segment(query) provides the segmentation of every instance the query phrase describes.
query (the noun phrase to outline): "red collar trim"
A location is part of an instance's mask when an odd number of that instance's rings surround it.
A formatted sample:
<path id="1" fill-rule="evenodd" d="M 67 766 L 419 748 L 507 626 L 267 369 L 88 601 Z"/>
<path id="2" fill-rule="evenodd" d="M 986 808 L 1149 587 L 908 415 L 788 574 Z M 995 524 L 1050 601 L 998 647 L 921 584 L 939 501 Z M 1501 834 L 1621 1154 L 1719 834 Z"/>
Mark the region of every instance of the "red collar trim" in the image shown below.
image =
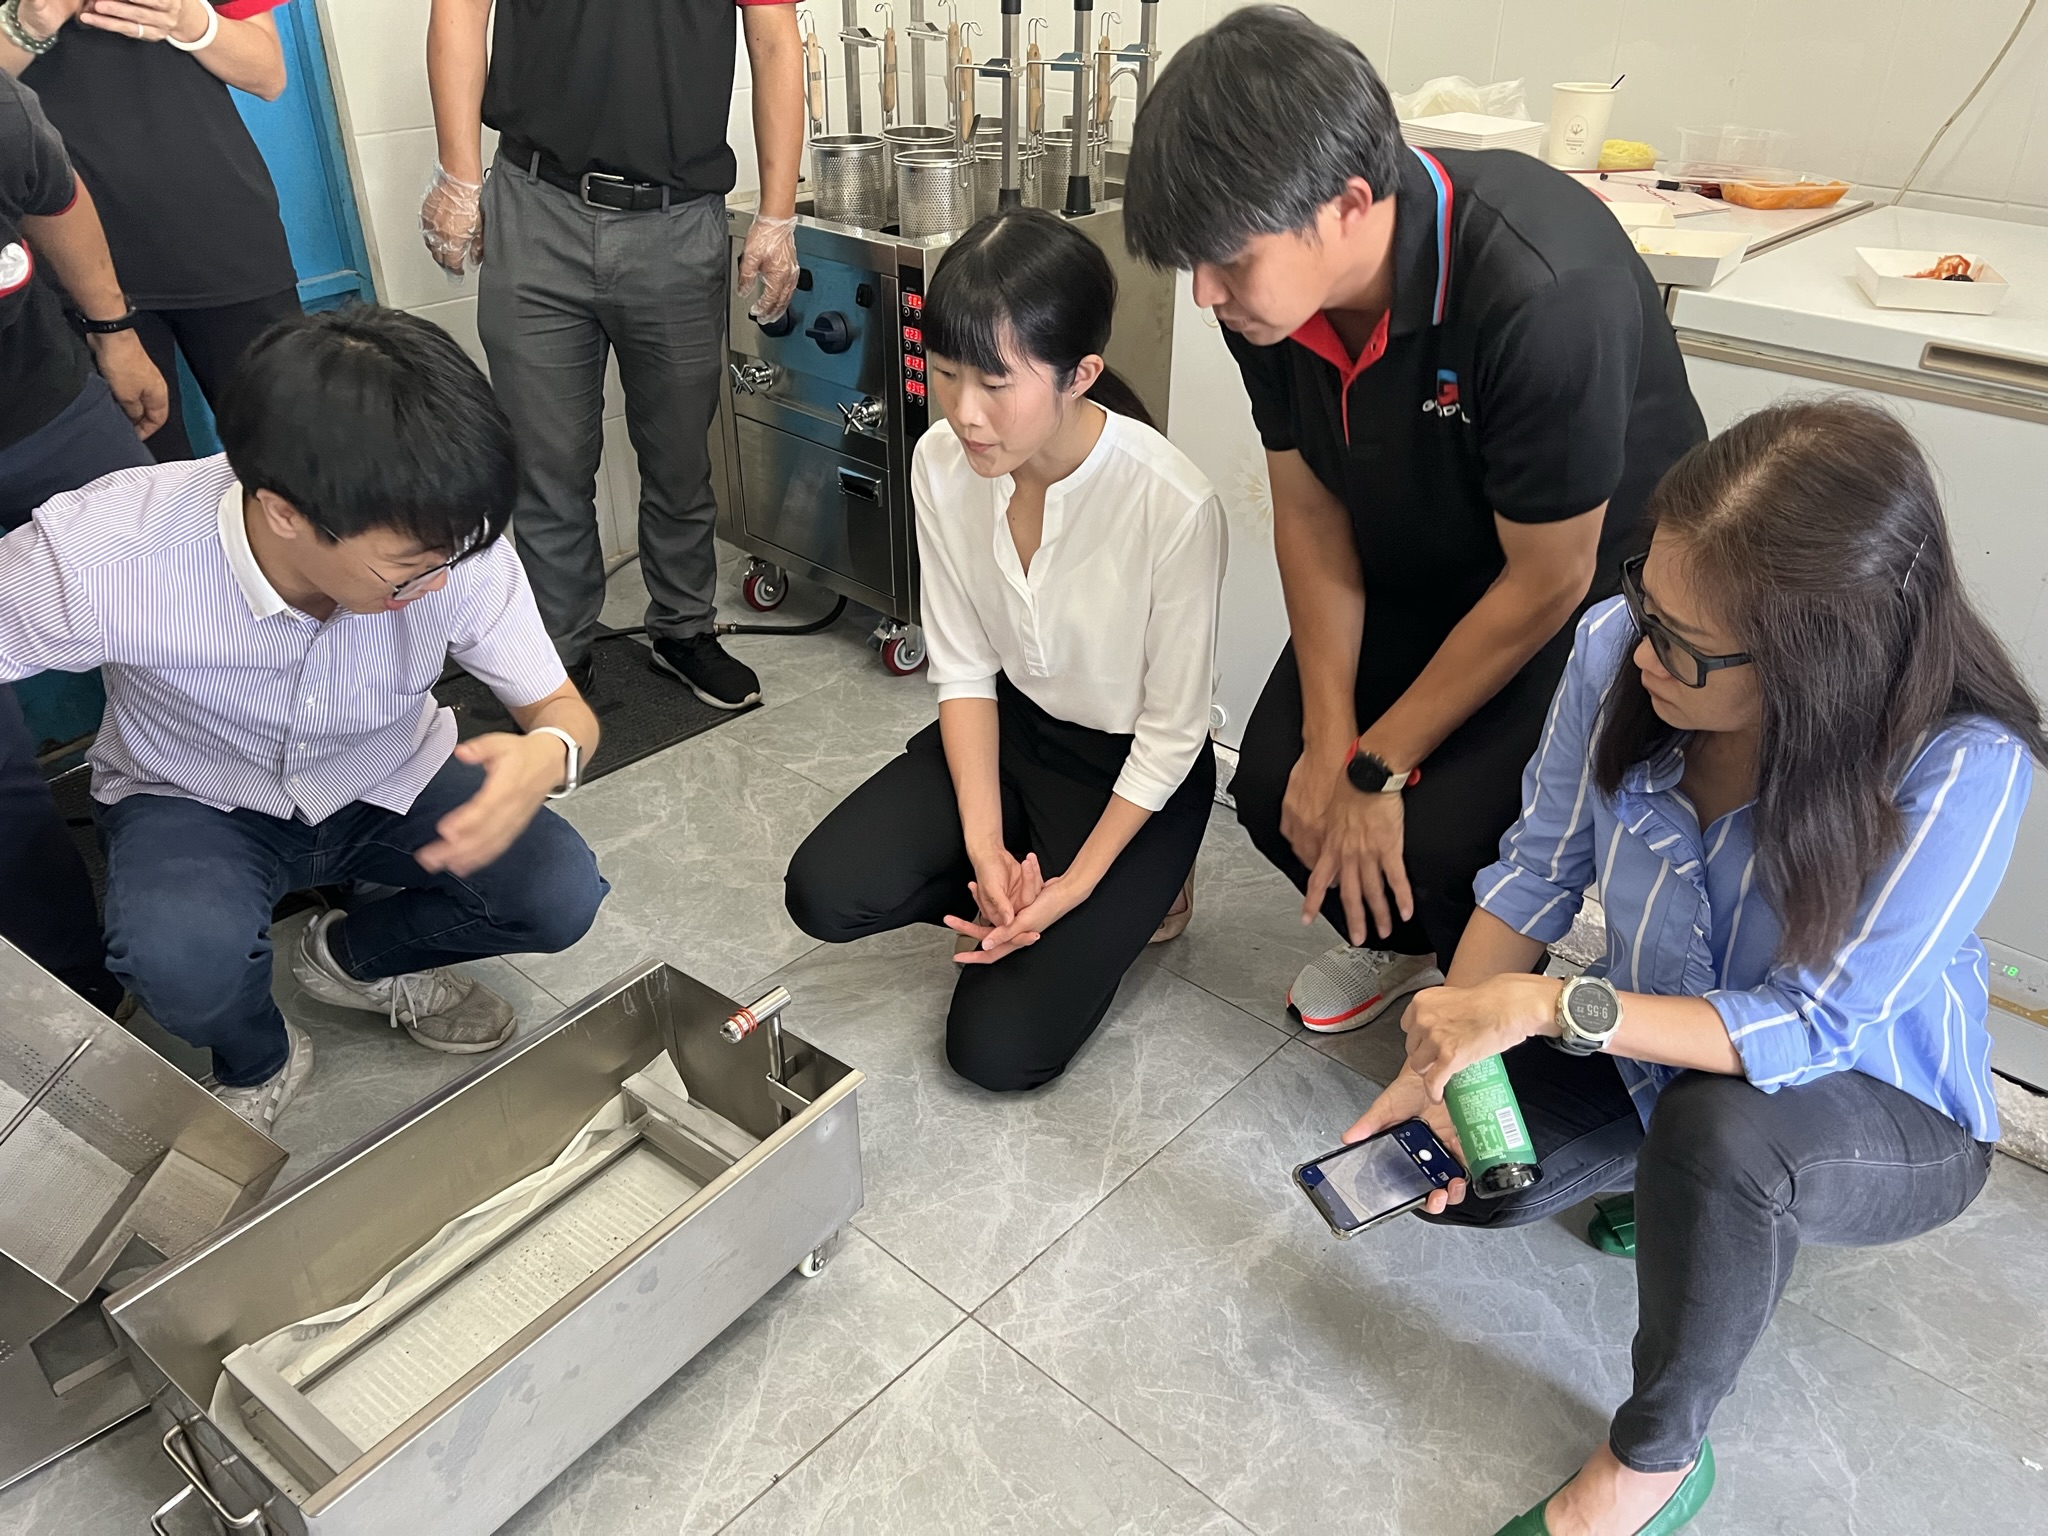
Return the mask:
<path id="1" fill-rule="evenodd" d="M 1381 358 L 1387 348 L 1391 310 L 1383 313 L 1361 353 L 1353 359 L 1324 311 L 1318 311 L 1291 336 L 1291 340 L 1336 368 L 1340 382 L 1340 407 L 1345 441 L 1349 447 L 1348 403 L 1351 387 L 1358 377 Z"/>

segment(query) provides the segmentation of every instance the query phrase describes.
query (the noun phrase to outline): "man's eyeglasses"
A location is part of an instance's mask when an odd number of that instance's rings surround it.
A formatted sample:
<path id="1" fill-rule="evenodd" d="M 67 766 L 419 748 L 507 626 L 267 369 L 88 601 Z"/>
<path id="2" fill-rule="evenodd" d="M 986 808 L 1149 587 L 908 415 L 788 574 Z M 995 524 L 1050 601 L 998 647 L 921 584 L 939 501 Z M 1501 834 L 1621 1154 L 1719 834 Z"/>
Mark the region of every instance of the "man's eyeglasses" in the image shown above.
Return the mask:
<path id="1" fill-rule="evenodd" d="M 1649 640 L 1661 664 L 1682 685 L 1697 689 L 1706 686 L 1708 674 L 1717 670 L 1752 664 L 1753 656 L 1743 652 L 1714 655 L 1704 653 L 1676 634 L 1661 621 L 1647 612 L 1641 578 L 1647 555 L 1638 555 L 1623 563 L 1621 570 L 1622 589 L 1632 619 L 1639 632 Z"/>
<path id="2" fill-rule="evenodd" d="M 462 557 L 457 554 L 423 572 L 396 582 L 358 557 L 358 562 L 381 582 L 390 586 L 389 601 L 403 601 L 423 593 L 429 583 L 454 567 Z M 316 527 L 331 541 L 338 544 L 340 540 L 332 531 L 315 522 Z"/>

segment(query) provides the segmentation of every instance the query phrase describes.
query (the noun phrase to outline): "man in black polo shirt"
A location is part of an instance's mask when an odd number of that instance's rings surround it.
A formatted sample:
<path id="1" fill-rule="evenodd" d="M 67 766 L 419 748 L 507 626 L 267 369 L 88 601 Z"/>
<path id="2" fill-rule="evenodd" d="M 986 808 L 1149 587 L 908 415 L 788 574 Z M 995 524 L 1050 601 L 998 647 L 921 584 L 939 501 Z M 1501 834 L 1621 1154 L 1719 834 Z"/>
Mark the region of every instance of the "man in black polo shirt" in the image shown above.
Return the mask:
<path id="1" fill-rule="evenodd" d="M 1300 973 L 1288 1002 L 1308 1028 L 1357 1029 L 1401 995 L 1440 981 L 1474 905 L 1473 880 L 1518 812 L 1519 776 L 1535 745 L 1582 606 L 1618 591 L 1619 563 L 1646 543 L 1640 510 L 1661 473 L 1706 433 L 1654 283 L 1606 207 L 1564 175 L 1516 152 L 1419 153 L 1405 146 L 1384 85 L 1356 47 L 1289 8 L 1240 10 L 1177 54 L 1135 123 L 1125 220 L 1132 251 L 1156 264 L 1192 268 L 1195 301 L 1215 311 L 1243 376 L 1267 453 L 1278 558 L 1292 635 L 1247 725 L 1232 787 L 1241 820 L 1256 844 L 1350 940 Z"/>
<path id="2" fill-rule="evenodd" d="M 495 388 L 521 442 L 521 488 L 513 518 L 519 550 L 547 628 L 579 689 L 591 693 L 590 650 L 604 602 L 604 565 L 595 512 L 607 351 L 615 351 L 641 483 L 637 531 L 654 665 L 718 708 L 738 709 L 760 698 L 757 675 L 722 649 L 714 633 L 716 511 L 707 441 L 724 375 L 729 269 L 724 197 L 736 185 L 736 158 L 727 143 L 737 14 L 744 14 L 761 200 L 738 279 L 764 285 L 750 312 L 765 322 L 780 316 L 798 277 L 792 225 L 804 113 L 801 49 L 792 0 L 527 0 L 499 5 L 487 63 L 486 30 L 493 0 L 433 0 L 427 54 L 441 160 L 421 212 L 427 247 L 451 273 L 479 261 L 478 325 Z M 499 130 L 498 157 L 485 184 L 479 143 L 482 124 Z"/>

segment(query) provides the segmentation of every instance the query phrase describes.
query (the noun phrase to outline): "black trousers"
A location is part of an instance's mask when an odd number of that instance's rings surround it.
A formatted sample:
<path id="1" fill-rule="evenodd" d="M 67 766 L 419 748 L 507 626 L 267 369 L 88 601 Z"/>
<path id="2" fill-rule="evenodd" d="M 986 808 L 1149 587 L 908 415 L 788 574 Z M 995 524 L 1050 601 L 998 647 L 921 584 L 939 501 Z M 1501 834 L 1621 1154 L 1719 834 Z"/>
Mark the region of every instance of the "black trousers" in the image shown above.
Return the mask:
<path id="1" fill-rule="evenodd" d="M 1035 1088 L 1057 1077 L 1102 1020 L 1125 973 L 1145 948 L 1193 867 L 1214 795 L 1214 752 L 1207 744 L 1169 804 L 1149 818 L 1087 900 L 1047 930 L 1039 942 L 989 965 L 961 966 L 947 1020 L 947 1060 L 960 1075 L 995 1092 Z M 826 942 L 846 942 L 916 923 L 940 924 L 947 914 L 973 917 L 972 870 L 937 723 L 912 738 L 904 751 L 832 811 L 797 850 L 786 876 L 787 910 L 802 930 Z M 1068 868 L 1105 809 L 1131 738 L 1090 730 L 1049 716 L 1002 680 L 1000 766 L 1005 842 L 1016 858 L 1035 851 L 1047 876 Z"/>
<path id="2" fill-rule="evenodd" d="M 1414 898 L 1414 918 L 1397 922 L 1390 938 L 1368 933 L 1370 946 L 1410 955 L 1432 954 L 1447 968 L 1475 904 L 1474 875 L 1497 858 L 1500 839 L 1519 815 L 1520 777 L 1535 748 L 1572 643 L 1569 624 L 1530 663 L 1440 745 L 1422 766 L 1422 780 L 1404 794 L 1404 863 Z M 1305 891 L 1310 873 L 1280 831 L 1281 810 L 1290 775 L 1302 752 L 1303 695 L 1292 642 L 1283 650 L 1246 726 L 1230 788 L 1240 820 L 1253 843 L 1297 888 Z M 1409 683 L 1373 670 L 1370 653 L 1360 664 L 1356 696 L 1361 727 L 1378 718 Z M 1333 888 L 1322 905 L 1325 918 L 1341 935 L 1347 931 L 1340 893 Z"/>
<path id="3" fill-rule="evenodd" d="M 1535 1221 L 1602 1192 L 1635 1190 L 1639 1324 L 1633 1346 L 1634 1391 L 1612 1420 L 1609 1445 L 1624 1464 L 1643 1472 L 1679 1470 L 1695 1460 L 1711 1419 L 1773 1315 L 1802 1244 L 1876 1247 L 1945 1225 L 1973 1202 L 1987 1178 L 1991 1149 L 1938 1110 L 1875 1078 L 1849 1070 L 1767 1094 L 1739 1077 L 1684 1072 L 1658 1096 L 1646 1131 L 1610 1057 L 1572 1058 L 1537 1039 L 1513 1048 L 1505 1058 L 1545 1176 L 1536 1187 L 1492 1202 L 1471 1195 L 1434 1222 L 1509 1227 Z"/>
<path id="4" fill-rule="evenodd" d="M 302 313 L 296 286 L 256 300 L 212 308 L 139 311 L 136 330 L 147 352 L 164 377 L 171 396 L 168 420 L 146 442 L 158 462 L 191 459 L 194 455 L 185 420 L 176 364 L 177 351 L 182 351 L 208 404 L 217 404 L 236 363 L 250 344 L 275 321 Z"/>

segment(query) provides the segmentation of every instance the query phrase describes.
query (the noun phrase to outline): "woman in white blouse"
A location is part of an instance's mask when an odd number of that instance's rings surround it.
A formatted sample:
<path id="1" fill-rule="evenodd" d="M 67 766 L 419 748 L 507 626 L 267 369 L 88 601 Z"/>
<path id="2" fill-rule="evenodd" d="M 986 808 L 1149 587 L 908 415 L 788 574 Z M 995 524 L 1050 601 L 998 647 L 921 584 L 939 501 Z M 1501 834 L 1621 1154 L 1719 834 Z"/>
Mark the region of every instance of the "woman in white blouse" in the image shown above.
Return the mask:
<path id="1" fill-rule="evenodd" d="M 1036 1087 L 1059 1075 L 1108 1010 L 1122 976 L 1155 933 L 1176 934 L 1186 918 L 1188 883 L 1213 796 L 1214 762 L 1208 731 L 1226 532 L 1220 502 L 1198 469 L 1151 426 L 1133 392 L 1103 365 L 1117 285 L 1100 248 L 1053 214 L 1019 207 L 982 220 L 951 248 L 936 272 L 923 309 L 930 390 L 945 415 L 920 439 L 912 464 L 926 636 L 940 719 L 827 817 L 796 853 L 787 876 L 787 907 L 802 929 L 837 943 L 918 923 L 943 923 L 960 935 L 959 977 L 947 1024 L 948 1060 L 964 1077 L 996 1091 Z"/>

